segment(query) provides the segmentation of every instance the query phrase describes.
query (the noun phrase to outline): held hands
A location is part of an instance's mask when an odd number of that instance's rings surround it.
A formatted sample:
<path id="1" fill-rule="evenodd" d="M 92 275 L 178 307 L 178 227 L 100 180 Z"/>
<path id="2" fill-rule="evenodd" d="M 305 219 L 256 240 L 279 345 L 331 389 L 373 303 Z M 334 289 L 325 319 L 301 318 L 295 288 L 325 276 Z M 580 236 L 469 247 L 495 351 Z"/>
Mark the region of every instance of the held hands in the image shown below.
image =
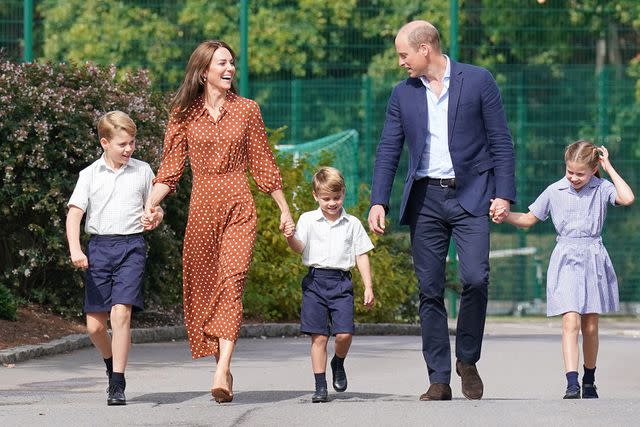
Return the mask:
<path id="1" fill-rule="evenodd" d="M 141 219 L 141 223 L 143 226 L 144 230 L 149 231 L 154 229 L 163 221 L 164 212 L 162 208 L 158 206 L 146 208 Z"/>
<path id="2" fill-rule="evenodd" d="M 281 215 L 280 224 L 279 228 L 280 230 L 286 238 L 292 237 L 295 233 L 295 223 L 290 213 L 288 212 L 282 212 Z"/>
<path id="3" fill-rule="evenodd" d="M 489 214 L 491 219 L 494 223 L 500 224 L 506 219 L 510 212 L 510 205 L 509 201 L 504 199 L 497 198 L 495 199 L 491 199 L 491 205 L 489 210 Z"/>

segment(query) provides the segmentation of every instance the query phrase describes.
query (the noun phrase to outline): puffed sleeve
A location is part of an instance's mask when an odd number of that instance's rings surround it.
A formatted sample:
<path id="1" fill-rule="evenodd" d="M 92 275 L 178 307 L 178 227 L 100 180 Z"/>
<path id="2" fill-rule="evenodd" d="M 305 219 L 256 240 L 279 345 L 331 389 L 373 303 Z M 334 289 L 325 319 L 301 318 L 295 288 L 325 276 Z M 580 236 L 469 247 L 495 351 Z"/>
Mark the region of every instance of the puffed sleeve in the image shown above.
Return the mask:
<path id="1" fill-rule="evenodd" d="M 550 213 L 551 209 L 550 198 L 550 187 L 547 187 L 529 207 L 530 212 L 537 218 L 542 221 L 545 221 L 548 217 Z"/>
<path id="2" fill-rule="evenodd" d="M 282 189 L 282 180 L 280 172 L 268 143 L 265 127 L 258 104 L 254 101 L 250 101 L 248 128 L 246 137 L 247 141 L 248 164 L 250 173 L 259 189 L 266 193 L 270 193 L 276 190 Z"/>
<path id="3" fill-rule="evenodd" d="M 185 165 L 187 152 L 186 119 L 182 120 L 171 114 L 165 135 L 162 159 L 157 175 L 152 183 L 163 183 L 170 187 L 171 192 L 175 191 L 177 183 L 182 175 Z"/>
<path id="4" fill-rule="evenodd" d="M 616 206 L 617 191 L 614 184 L 606 179 L 602 179 L 601 186 L 603 196 L 604 194 L 603 200 L 605 204 L 608 203 L 614 206 Z"/>

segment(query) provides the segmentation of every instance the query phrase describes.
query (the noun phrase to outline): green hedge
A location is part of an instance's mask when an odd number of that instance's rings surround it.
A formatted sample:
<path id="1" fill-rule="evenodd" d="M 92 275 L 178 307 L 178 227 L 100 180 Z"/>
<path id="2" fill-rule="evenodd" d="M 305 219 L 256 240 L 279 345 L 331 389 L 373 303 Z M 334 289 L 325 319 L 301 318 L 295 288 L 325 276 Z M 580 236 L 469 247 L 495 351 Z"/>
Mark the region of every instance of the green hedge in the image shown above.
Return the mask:
<path id="1" fill-rule="evenodd" d="M 18 64 L 3 60 L 0 64 L 0 101 L 3 106 L 0 110 L 0 206 L 4 223 L 0 231 L 0 281 L 21 298 L 55 307 L 59 310 L 77 314 L 81 312 L 83 289 L 83 274 L 70 265 L 65 233 L 66 204 L 73 190 L 80 171 L 99 157 L 102 151 L 97 139 L 96 122 L 103 113 L 116 109 L 129 113 L 138 126 L 136 157 L 149 162 L 155 170 L 160 157 L 166 116 L 165 102 L 160 95 L 151 91 L 149 81 L 144 71 L 117 80 L 115 67 L 40 63 Z M 168 219 L 159 230 L 148 234 L 150 257 L 145 288 L 147 297 L 161 302 L 176 301 L 181 294 L 180 226 L 186 213 L 186 201 L 184 193 L 182 199 L 176 197 L 168 203 Z M 83 244 L 87 237 L 83 232 Z"/>

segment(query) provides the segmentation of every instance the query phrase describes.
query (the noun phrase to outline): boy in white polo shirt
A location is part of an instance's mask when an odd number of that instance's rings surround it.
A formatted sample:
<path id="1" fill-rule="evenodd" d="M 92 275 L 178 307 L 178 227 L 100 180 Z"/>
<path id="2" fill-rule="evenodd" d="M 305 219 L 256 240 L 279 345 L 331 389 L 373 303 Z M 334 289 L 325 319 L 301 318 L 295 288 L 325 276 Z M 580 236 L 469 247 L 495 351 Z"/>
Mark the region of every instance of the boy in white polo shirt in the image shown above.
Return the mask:
<path id="1" fill-rule="evenodd" d="M 344 178 L 336 168 L 322 167 L 313 175 L 313 195 L 320 209 L 303 213 L 299 218 L 294 235 L 293 224 L 285 232 L 289 246 L 295 251 L 302 254 L 302 263 L 310 268 L 302 283 L 301 332 L 311 335 L 311 357 L 316 389 L 311 402 L 328 402 L 326 377 L 327 345 L 329 335 L 335 335 L 335 354 L 331 362 L 334 389 L 339 393 L 347 389 L 347 379 L 344 367 L 344 360 L 349 350 L 354 332 L 354 300 L 350 269 L 356 265 L 361 275 L 364 286 L 364 305 L 369 308 L 373 307 L 374 300 L 369 259 L 367 253 L 374 247 L 359 219 L 345 212 L 343 205 L 346 189 Z"/>
<path id="2" fill-rule="evenodd" d="M 99 159 L 81 171 L 78 181 L 68 204 L 69 209 L 66 224 L 71 261 L 78 268 L 86 270 L 86 279 L 84 309 L 87 317 L 87 329 L 90 339 L 103 356 L 109 380 L 107 405 L 126 405 L 125 391 L 126 384 L 124 374 L 130 346 L 130 322 L 132 309 L 143 310 L 142 283 L 146 258 L 146 244 L 141 232 L 153 229 L 163 220 L 162 208 L 156 208 L 151 215 L 144 215 L 144 203 L 152 187 L 153 172 L 147 163 L 131 158 L 135 145 L 136 125 L 128 115 L 119 111 L 112 111 L 102 116 L 98 123 L 98 133 L 104 153 Z M 86 211 L 85 231 L 91 235 L 85 256 L 80 244 L 80 223 Z M 111 322 L 112 339 L 107 332 L 107 319 Z"/>

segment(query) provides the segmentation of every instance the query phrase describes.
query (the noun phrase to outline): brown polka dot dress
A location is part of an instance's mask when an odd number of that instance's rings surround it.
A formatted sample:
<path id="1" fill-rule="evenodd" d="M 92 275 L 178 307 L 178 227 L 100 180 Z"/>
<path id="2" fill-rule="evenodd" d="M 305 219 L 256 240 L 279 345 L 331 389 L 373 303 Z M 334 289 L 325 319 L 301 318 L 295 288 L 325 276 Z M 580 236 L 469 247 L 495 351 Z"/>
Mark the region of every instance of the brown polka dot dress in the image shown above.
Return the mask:
<path id="1" fill-rule="evenodd" d="M 269 193 L 282 188 L 281 176 L 267 141 L 266 134 L 259 107 L 256 102 L 228 92 L 218 120 L 214 120 L 205 107 L 202 97 L 196 100 L 181 120 L 172 115 L 166 130 L 162 163 L 153 183 L 164 183 L 174 191 L 182 174 L 188 154 L 193 175 L 193 182 L 183 252 L 183 290 L 185 323 L 193 359 L 219 354 L 219 338 L 236 341 L 239 333 L 243 309 L 242 298 L 256 234 L 256 210 L 248 182 L 247 168 L 261 191 Z"/>

